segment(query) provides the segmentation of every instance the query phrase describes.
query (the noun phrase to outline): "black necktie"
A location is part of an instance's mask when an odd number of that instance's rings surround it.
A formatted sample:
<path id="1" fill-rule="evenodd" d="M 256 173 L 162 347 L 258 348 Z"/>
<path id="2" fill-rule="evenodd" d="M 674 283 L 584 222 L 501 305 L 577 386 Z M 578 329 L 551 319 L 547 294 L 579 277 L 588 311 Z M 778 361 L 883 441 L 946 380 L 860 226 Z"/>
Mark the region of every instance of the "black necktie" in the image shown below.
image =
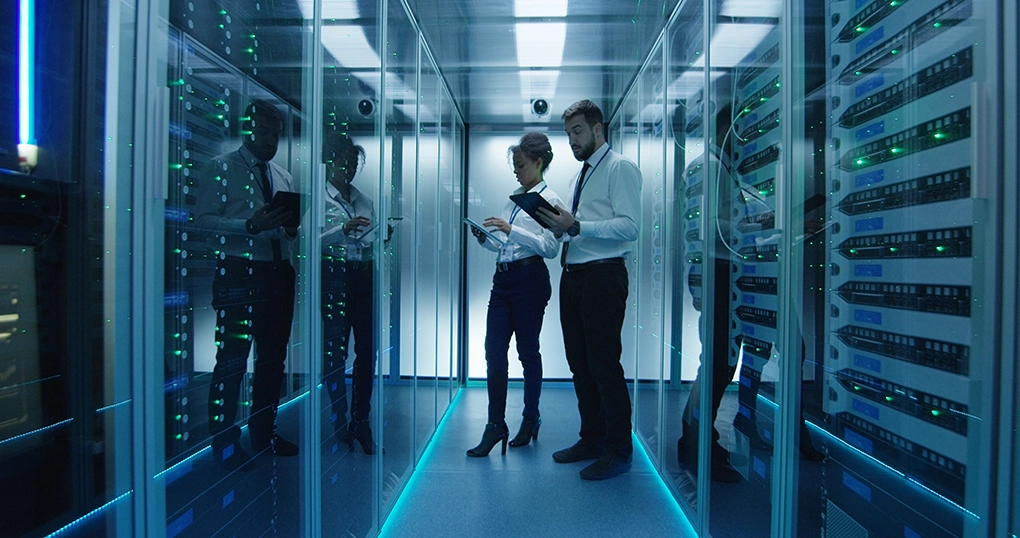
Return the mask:
<path id="1" fill-rule="evenodd" d="M 259 169 L 262 189 L 265 203 L 270 203 L 273 197 L 272 187 L 269 178 L 266 163 L 259 161 L 256 166 Z M 282 248 L 279 238 L 273 236 L 271 243 L 274 261 L 280 261 L 282 258 Z"/>
<path id="2" fill-rule="evenodd" d="M 256 165 L 260 173 L 261 186 L 263 191 L 264 198 L 264 202 L 268 203 L 271 201 L 273 196 L 271 183 L 268 176 L 267 168 L 267 164 L 263 162 L 258 162 Z"/>
<path id="3" fill-rule="evenodd" d="M 584 185 L 585 177 L 591 167 L 589 163 L 585 161 L 577 183 L 575 189 L 571 211 L 573 215 L 576 213 L 579 202 L 581 191 Z M 569 241 L 563 244 L 561 255 L 561 266 L 565 266 L 567 253 L 570 245 Z"/>

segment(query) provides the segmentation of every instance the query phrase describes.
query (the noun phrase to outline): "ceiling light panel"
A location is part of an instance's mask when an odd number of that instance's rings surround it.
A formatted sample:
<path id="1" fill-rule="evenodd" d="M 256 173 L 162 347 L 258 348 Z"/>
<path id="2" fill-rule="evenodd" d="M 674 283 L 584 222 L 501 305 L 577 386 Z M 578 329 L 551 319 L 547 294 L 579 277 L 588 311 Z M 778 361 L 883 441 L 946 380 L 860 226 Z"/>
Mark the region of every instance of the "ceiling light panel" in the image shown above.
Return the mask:
<path id="1" fill-rule="evenodd" d="M 568 0 L 514 0 L 514 16 L 518 18 L 539 17 L 566 17 L 568 8 Z"/>
<path id="2" fill-rule="evenodd" d="M 720 11 L 720 16 L 733 17 L 758 18 L 779 18 L 781 14 L 782 0 L 726 0 L 723 5 Z"/>
<path id="3" fill-rule="evenodd" d="M 552 98 L 555 94 L 556 87 L 560 74 L 559 70 L 526 70 L 520 72 L 521 97 L 525 99 L 542 98 L 547 100 Z"/>
<path id="4" fill-rule="evenodd" d="M 321 38 L 322 44 L 338 63 L 349 69 L 369 68 L 379 69 L 381 64 L 380 59 L 366 37 L 362 27 L 351 25 L 339 25 L 337 26 L 323 26 Z"/>
<path id="5" fill-rule="evenodd" d="M 562 63 L 566 31 L 566 23 L 516 23 L 515 28 L 518 65 L 522 67 L 559 67 Z"/>
<path id="6" fill-rule="evenodd" d="M 323 20 L 353 20 L 359 18 L 360 14 L 357 5 L 357 0 L 322 0 L 322 16 Z M 305 20 L 309 20 L 313 18 L 313 0 L 298 0 L 298 5 Z"/>
<path id="7" fill-rule="evenodd" d="M 713 68 L 731 68 L 739 65 L 750 52 L 756 48 L 775 26 L 770 24 L 719 24 L 713 30 L 710 53 Z M 705 64 L 705 56 L 703 55 L 692 66 L 696 68 L 703 68 Z"/>

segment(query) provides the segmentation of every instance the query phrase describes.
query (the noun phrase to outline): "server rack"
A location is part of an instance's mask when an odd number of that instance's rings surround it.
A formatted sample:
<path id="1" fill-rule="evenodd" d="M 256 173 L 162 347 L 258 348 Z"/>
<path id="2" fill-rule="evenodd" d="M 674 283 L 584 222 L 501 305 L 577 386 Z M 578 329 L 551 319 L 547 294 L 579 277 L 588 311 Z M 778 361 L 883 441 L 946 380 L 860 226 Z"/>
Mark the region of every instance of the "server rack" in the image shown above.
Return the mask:
<path id="1" fill-rule="evenodd" d="M 974 421 L 987 404 L 979 387 L 986 375 L 971 352 L 977 336 L 989 329 L 975 326 L 971 306 L 984 300 L 975 281 L 981 274 L 981 259 L 975 257 L 975 224 L 983 217 L 975 205 L 976 182 L 993 180 L 976 176 L 977 135 L 975 87 L 984 77 L 981 14 L 982 2 L 971 0 L 918 1 L 831 1 L 827 21 L 830 137 L 829 166 L 832 211 L 828 257 L 828 346 L 825 407 L 831 433 L 843 443 L 834 443 L 825 464 L 827 530 L 854 529 L 852 535 L 963 536 L 973 516 L 967 478 L 981 438 Z"/>

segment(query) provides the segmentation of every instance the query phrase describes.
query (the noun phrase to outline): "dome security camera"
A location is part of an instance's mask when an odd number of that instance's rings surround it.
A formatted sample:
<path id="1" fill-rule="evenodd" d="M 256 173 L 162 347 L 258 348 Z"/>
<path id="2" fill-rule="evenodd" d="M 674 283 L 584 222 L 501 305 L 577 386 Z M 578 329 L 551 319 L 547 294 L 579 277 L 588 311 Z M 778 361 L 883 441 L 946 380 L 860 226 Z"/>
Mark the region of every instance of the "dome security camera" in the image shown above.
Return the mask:
<path id="1" fill-rule="evenodd" d="M 366 117 L 370 116 L 374 113 L 375 104 L 373 100 L 367 99 L 362 99 L 358 104 L 358 110 L 360 114 Z"/>
<path id="2" fill-rule="evenodd" d="M 531 102 L 532 111 L 535 115 L 542 116 L 546 115 L 549 110 L 549 106 L 547 101 L 543 99 L 539 98 L 540 99 L 533 99 Z"/>

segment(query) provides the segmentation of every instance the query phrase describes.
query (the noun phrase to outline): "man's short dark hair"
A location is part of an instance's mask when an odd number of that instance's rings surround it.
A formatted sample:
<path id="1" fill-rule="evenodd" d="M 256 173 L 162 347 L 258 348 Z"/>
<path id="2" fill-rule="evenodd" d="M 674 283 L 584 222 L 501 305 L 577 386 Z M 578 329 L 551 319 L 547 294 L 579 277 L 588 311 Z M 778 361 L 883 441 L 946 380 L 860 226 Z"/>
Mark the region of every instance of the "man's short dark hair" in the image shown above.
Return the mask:
<path id="1" fill-rule="evenodd" d="M 600 108 L 592 101 L 585 99 L 576 102 L 568 107 L 562 114 L 561 119 L 565 121 L 579 114 L 583 114 L 585 120 L 589 127 L 593 128 L 597 124 L 602 124 L 605 132 L 603 114 Z"/>

